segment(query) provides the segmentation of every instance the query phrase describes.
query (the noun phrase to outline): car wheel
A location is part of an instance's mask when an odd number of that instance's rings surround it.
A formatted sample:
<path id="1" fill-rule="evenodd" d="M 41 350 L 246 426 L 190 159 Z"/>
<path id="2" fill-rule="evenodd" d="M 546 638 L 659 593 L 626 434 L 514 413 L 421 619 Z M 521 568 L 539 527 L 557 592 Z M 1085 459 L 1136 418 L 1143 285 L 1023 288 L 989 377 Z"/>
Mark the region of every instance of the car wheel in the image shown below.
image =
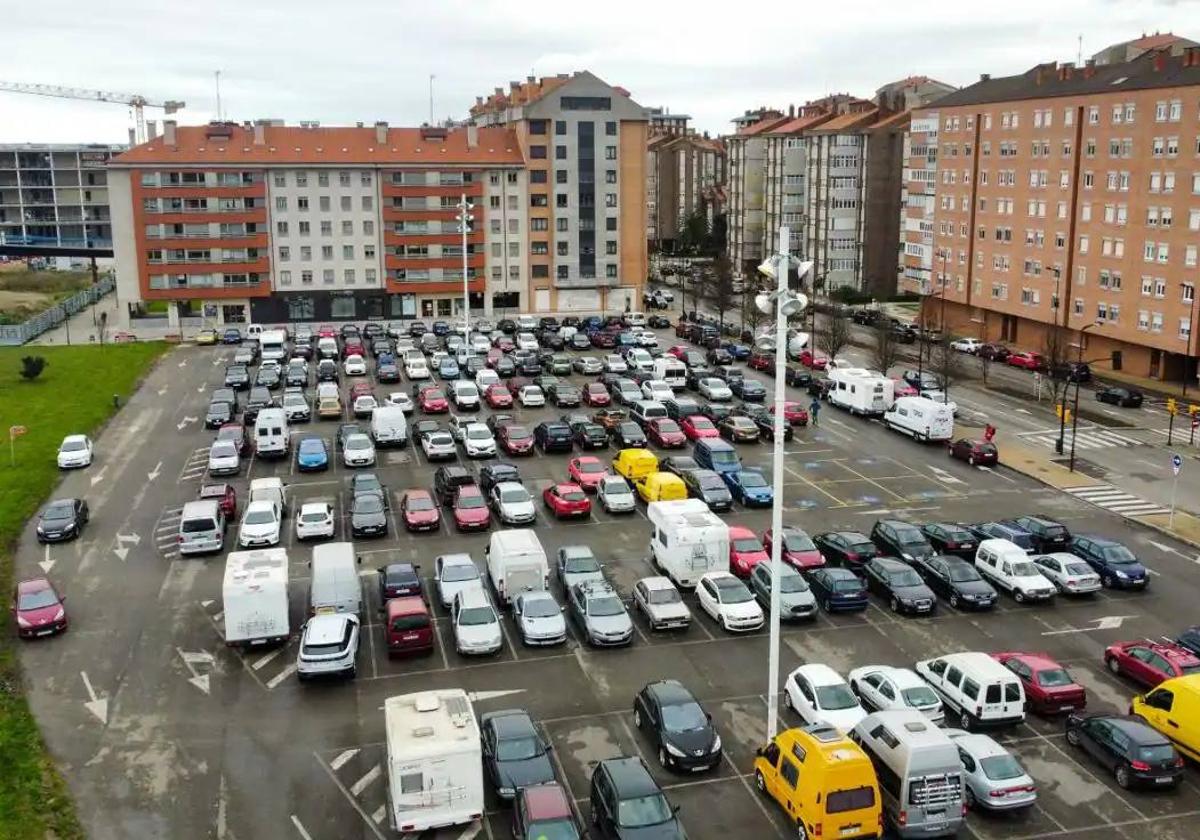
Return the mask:
<path id="1" fill-rule="evenodd" d="M 897 596 L 892 596 L 890 600 L 890 609 L 895 613 L 900 613 L 900 605 Z"/>
<path id="2" fill-rule="evenodd" d="M 794 704 L 790 694 L 785 689 L 783 696 L 784 707 L 794 712 L 797 711 Z"/>
<path id="3" fill-rule="evenodd" d="M 823 605 L 824 608 L 827 613 L 832 613 L 833 611 L 831 599 L 826 598 Z"/>
<path id="4" fill-rule="evenodd" d="M 950 594 L 949 602 L 952 608 L 959 608 L 959 596 L 955 593 Z"/>
<path id="5" fill-rule="evenodd" d="M 755 770 L 755 785 L 757 790 L 764 795 L 766 794 L 766 789 L 765 778 L 760 770 Z"/>
<path id="6" fill-rule="evenodd" d="M 796 826 L 797 832 L 797 836 L 798 840 L 807 840 L 807 832 L 802 820 L 798 819 Z"/>
<path id="7" fill-rule="evenodd" d="M 972 453 L 968 459 L 968 464 L 971 466 L 975 466 L 975 457 Z"/>
<path id="8" fill-rule="evenodd" d="M 1112 588 L 1115 586 L 1115 582 L 1114 577 L 1108 574 L 1104 574 L 1101 579 L 1102 585 L 1106 588 Z"/>
<path id="9" fill-rule="evenodd" d="M 1115 777 L 1118 785 L 1123 789 L 1128 789 L 1132 783 L 1132 778 L 1130 774 L 1129 768 L 1124 765 L 1121 765 L 1116 768 Z"/>
<path id="10" fill-rule="evenodd" d="M 968 810 L 975 810 L 977 806 L 977 801 L 973 791 L 969 786 L 965 788 L 965 802 Z"/>
<path id="11" fill-rule="evenodd" d="M 1079 747 L 1081 744 L 1081 737 L 1079 734 L 1078 730 L 1071 728 L 1067 728 L 1065 735 L 1066 739 L 1069 744 L 1074 747 Z"/>
<path id="12" fill-rule="evenodd" d="M 1020 590 L 1018 589 L 1013 591 L 1013 596 L 1015 601 L 1019 604 L 1023 604 L 1025 601 L 1025 594 Z"/>
<path id="13" fill-rule="evenodd" d="M 1106 662 L 1111 673 L 1119 676 L 1122 671 L 1119 661 L 1116 657 L 1110 657 Z"/>

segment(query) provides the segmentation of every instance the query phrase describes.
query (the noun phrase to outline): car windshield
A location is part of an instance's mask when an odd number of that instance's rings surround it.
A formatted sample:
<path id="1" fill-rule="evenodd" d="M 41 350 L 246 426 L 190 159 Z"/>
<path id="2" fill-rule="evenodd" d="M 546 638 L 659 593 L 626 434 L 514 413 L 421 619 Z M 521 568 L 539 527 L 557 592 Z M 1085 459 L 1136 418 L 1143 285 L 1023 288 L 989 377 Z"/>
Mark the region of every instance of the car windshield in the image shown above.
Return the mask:
<path id="1" fill-rule="evenodd" d="M 434 509 L 434 505 L 432 500 L 429 496 L 423 495 L 409 495 L 407 502 L 407 509 L 411 511 L 425 511 Z"/>
<path id="2" fill-rule="evenodd" d="M 784 534 L 783 543 L 787 551 L 810 551 L 815 550 L 815 545 L 810 538 L 806 535 L 795 533 Z"/>
<path id="3" fill-rule="evenodd" d="M 1003 755 L 991 756 L 981 759 L 979 763 L 984 774 L 991 780 L 1000 781 L 1015 779 L 1025 775 L 1023 769 L 1011 755 L 1005 754 Z"/>
<path id="4" fill-rule="evenodd" d="M 960 583 L 971 582 L 981 580 L 981 577 L 976 569 L 968 564 L 963 563 L 961 564 L 954 564 L 949 566 L 949 578 L 951 582 Z"/>
<path id="5" fill-rule="evenodd" d="M 474 492 L 470 493 L 463 493 L 459 495 L 456 505 L 459 509 L 473 509 L 482 508 L 486 505 L 483 498 L 479 493 Z"/>
<path id="6" fill-rule="evenodd" d="M 584 491 L 577 489 L 568 489 L 560 491 L 559 496 L 565 501 L 575 502 L 584 501 L 587 497 Z"/>
<path id="7" fill-rule="evenodd" d="M 1050 668 L 1037 672 L 1036 679 L 1038 685 L 1045 687 L 1058 687 L 1072 685 L 1074 682 L 1066 670 L 1061 668 Z"/>
<path id="8" fill-rule="evenodd" d="M 708 719 L 702 708 L 697 703 L 690 701 L 664 706 L 662 710 L 663 725 L 666 730 L 672 732 L 689 732 L 702 730 L 708 727 Z"/>
<path id="9" fill-rule="evenodd" d="M 890 576 L 890 582 L 893 587 L 913 587 L 921 585 L 922 581 L 918 574 L 910 569 L 898 572 Z"/>
<path id="10" fill-rule="evenodd" d="M 623 828 L 637 828 L 660 824 L 672 819 L 672 811 L 664 796 L 660 793 L 623 800 L 618 803 L 617 823 Z"/>
<path id="11" fill-rule="evenodd" d="M 732 540 L 733 549 L 740 552 L 760 552 L 764 551 L 762 544 L 756 537 L 748 537 Z"/>
<path id="12" fill-rule="evenodd" d="M 542 754 L 543 748 L 539 740 L 535 737 L 530 736 L 499 740 L 496 745 L 496 758 L 500 761 L 521 761 L 531 759 Z"/>
<path id="13" fill-rule="evenodd" d="M 529 502 L 531 498 L 528 492 L 523 488 L 507 488 L 501 491 L 500 498 L 502 503 L 514 504 L 515 503 L 525 503 Z"/>
<path id="14" fill-rule="evenodd" d="M 581 557 L 567 558 L 564 564 L 564 572 L 572 574 L 590 573 L 599 572 L 601 568 L 597 560 L 591 556 Z"/>
<path id="15" fill-rule="evenodd" d="M 670 588 L 653 589 L 648 592 L 648 600 L 650 604 L 667 604 L 680 603 L 682 599 L 679 592 L 672 587 Z"/>
<path id="16" fill-rule="evenodd" d="M 357 436 L 348 438 L 343 445 L 345 449 L 355 450 L 360 449 L 369 449 L 372 445 L 369 439 L 364 436 L 360 437 Z"/>
<path id="17" fill-rule="evenodd" d="M 275 522 L 276 518 L 272 509 L 261 509 L 247 512 L 244 522 L 251 525 L 267 524 L 271 524 Z"/>
<path id="18" fill-rule="evenodd" d="M 623 480 L 617 479 L 605 481 L 603 488 L 606 495 L 614 495 L 631 494 L 632 490 Z"/>
<path id="19" fill-rule="evenodd" d="M 449 434 L 440 432 L 431 434 L 428 437 L 429 444 L 433 446 L 453 446 L 453 441 Z"/>
<path id="20" fill-rule="evenodd" d="M 587 604 L 587 614 L 591 616 L 604 617 L 608 617 L 620 615 L 625 612 L 624 607 L 620 599 L 613 595 L 606 595 L 590 599 Z"/>
<path id="21" fill-rule="evenodd" d="M 661 433 L 676 433 L 680 431 L 678 425 L 672 420 L 664 420 L 658 420 L 658 428 Z"/>
<path id="22" fill-rule="evenodd" d="M 481 440 L 488 439 L 492 436 L 485 426 L 481 428 L 468 428 L 467 433 L 467 438 L 475 440 Z"/>
<path id="23" fill-rule="evenodd" d="M 706 417 L 695 415 L 690 418 L 690 421 L 694 428 L 702 430 L 707 430 L 715 428 L 711 420 Z"/>
<path id="24" fill-rule="evenodd" d="M 480 607 L 466 608 L 461 611 L 459 615 L 458 624 L 465 626 L 477 626 L 497 623 L 497 618 L 492 606 L 482 606 Z"/>
<path id="25" fill-rule="evenodd" d="M 606 472 L 602 463 L 598 461 L 582 461 L 577 463 L 577 470 L 583 474 L 596 474 Z M 595 427 L 588 427 L 589 429 Z"/>
<path id="26" fill-rule="evenodd" d="M 321 440 L 307 439 L 300 442 L 300 451 L 307 454 L 310 453 L 324 453 L 324 445 Z"/>
<path id="27" fill-rule="evenodd" d="M 791 574 L 783 574 L 780 579 L 780 593 L 800 593 L 809 591 L 809 586 L 803 576 L 797 573 Z"/>
<path id="28" fill-rule="evenodd" d="M 713 464 L 720 465 L 738 464 L 738 457 L 734 451 L 716 450 L 711 452 L 711 460 Z"/>
<path id="29" fill-rule="evenodd" d="M 317 523 L 322 522 L 327 518 L 327 513 L 323 510 L 317 510 L 319 511 L 302 512 L 301 517 L 301 521 L 307 523 Z"/>
<path id="30" fill-rule="evenodd" d="M 741 582 L 736 580 L 725 579 L 716 582 L 721 604 L 736 604 L 748 602 L 753 600 L 753 596 L 745 586 Z"/>
<path id="31" fill-rule="evenodd" d="M 1071 563 L 1066 563 L 1064 567 L 1067 573 L 1073 575 L 1091 575 L 1091 567 L 1084 563 L 1080 562 L 1073 562 Z"/>
<path id="32" fill-rule="evenodd" d="M 741 472 L 740 477 L 741 483 L 743 487 L 750 488 L 764 487 L 768 484 L 765 479 L 760 473 L 752 472 Z"/>
<path id="33" fill-rule="evenodd" d="M 1103 550 L 1103 555 L 1107 563 L 1114 565 L 1131 565 L 1137 562 L 1136 558 L 1128 549 L 1123 546 L 1110 546 Z"/>
<path id="34" fill-rule="evenodd" d="M 561 611 L 557 603 L 549 597 L 542 597 L 528 600 L 524 603 L 524 616 L 532 618 L 548 618 L 560 615 Z"/>
<path id="35" fill-rule="evenodd" d="M 530 435 L 529 431 L 523 426 L 507 426 L 506 428 L 508 437 L 513 440 L 520 440 L 527 439 Z"/>
<path id="36" fill-rule="evenodd" d="M 938 703 L 937 695 L 927 686 L 918 686 L 901 690 L 901 694 L 906 704 L 911 707 L 920 708 L 932 706 Z"/>
<path id="37" fill-rule="evenodd" d="M 367 513 L 377 513 L 382 512 L 383 508 L 382 499 L 376 494 L 371 493 L 367 494 L 363 494 L 356 498 L 354 506 L 355 512 L 360 514 Z"/>
<path id="38" fill-rule="evenodd" d="M 1028 562 L 1017 562 L 1012 565 L 1012 575 L 1019 577 L 1027 577 L 1037 575 L 1038 573 L 1034 565 Z"/>
<path id="39" fill-rule="evenodd" d="M 61 451 L 68 452 L 86 450 L 86 445 L 84 441 L 80 440 L 73 440 L 71 441 L 64 441 L 61 447 Z"/>
<path id="40" fill-rule="evenodd" d="M 854 708 L 858 704 L 856 699 L 847 684 L 839 684 L 814 687 L 819 708 L 823 710 L 837 710 Z"/>
<path id="41" fill-rule="evenodd" d="M 445 582 L 463 582 L 471 580 L 475 580 L 479 578 L 479 574 L 478 570 L 473 563 L 457 563 L 443 566 L 441 580 Z"/>
<path id="42" fill-rule="evenodd" d="M 220 458 L 237 457 L 237 448 L 231 442 L 225 441 L 221 441 L 213 445 L 210 452 L 211 456 Z"/>
<path id="43" fill-rule="evenodd" d="M 49 588 L 20 593 L 17 605 L 18 610 L 31 610 L 45 608 L 59 603 L 58 599 L 53 590 Z"/>
<path id="44" fill-rule="evenodd" d="M 723 482 L 718 476 L 712 475 L 701 478 L 699 486 L 703 490 L 718 490 L 726 488 Z"/>

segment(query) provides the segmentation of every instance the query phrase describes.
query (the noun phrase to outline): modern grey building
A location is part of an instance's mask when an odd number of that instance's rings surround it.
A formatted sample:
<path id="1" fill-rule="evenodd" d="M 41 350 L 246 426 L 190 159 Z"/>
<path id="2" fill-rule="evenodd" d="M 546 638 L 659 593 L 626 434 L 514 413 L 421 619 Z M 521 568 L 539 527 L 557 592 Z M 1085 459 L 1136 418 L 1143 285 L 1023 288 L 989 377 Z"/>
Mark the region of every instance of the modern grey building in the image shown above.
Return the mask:
<path id="1" fill-rule="evenodd" d="M 110 159 L 126 150 L 125 146 L 98 144 L 0 144 L 0 244 L 45 246 L 110 248 L 112 240 L 106 167 Z"/>

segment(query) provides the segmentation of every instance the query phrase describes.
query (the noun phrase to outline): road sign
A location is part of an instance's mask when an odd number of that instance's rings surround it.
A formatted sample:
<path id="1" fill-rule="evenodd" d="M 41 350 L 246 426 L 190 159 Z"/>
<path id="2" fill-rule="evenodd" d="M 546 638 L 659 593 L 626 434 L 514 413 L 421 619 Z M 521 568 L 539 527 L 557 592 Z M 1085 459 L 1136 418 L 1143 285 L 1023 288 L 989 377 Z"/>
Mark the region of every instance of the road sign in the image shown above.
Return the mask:
<path id="1" fill-rule="evenodd" d="M 1174 475 L 1178 476 L 1181 471 L 1183 463 L 1182 457 L 1178 454 L 1173 454 L 1171 460 L 1172 467 Z"/>

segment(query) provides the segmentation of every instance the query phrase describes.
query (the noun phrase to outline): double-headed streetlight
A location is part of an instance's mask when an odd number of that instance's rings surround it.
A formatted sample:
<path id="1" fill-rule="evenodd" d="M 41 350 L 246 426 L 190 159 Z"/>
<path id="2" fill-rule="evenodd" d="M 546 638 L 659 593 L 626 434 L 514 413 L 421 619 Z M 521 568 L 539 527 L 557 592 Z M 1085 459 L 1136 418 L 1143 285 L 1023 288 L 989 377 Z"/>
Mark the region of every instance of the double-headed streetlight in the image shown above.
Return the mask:
<path id="1" fill-rule="evenodd" d="M 471 212 L 475 208 L 468 200 L 467 195 L 463 193 L 460 201 L 456 206 L 458 213 L 456 217 L 458 222 L 461 235 L 463 295 L 463 337 L 464 343 L 469 343 L 470 339 L 469 318 L 469 285 L 468 234 L 471 230 L 474 217 Z"/>
<path id="2" fill-rule="evenodd" d="M 761 274 L 776 281 L 776 290 L 756 295 L 755 306 L 766 315 L 774 314 L 776 319 L 773 336 L 769 328 L 757 336 L 755 342 L 761 352 L 775 351 L 775 377 L 773 427 L 772 480 L 773 484 L 770 611 L 769 622 L 769 669 L 767 699 L 768 710 L 767 737 L 772 738 L 778 731 L 778 716 L 781 602 L 780 585 L 782 571 L 785 413 L 786 355 L 788 319 L 803 312 L 809 303 L 804 295 L 791 293 L 788 286 L 789 267 L 794 260 L 789 256 L 790 230 L 785 226 L 778 231 L 780 252 L 760 265 L 758 269 Z M 812 270 L 813 262 L 797 262 L 798 277 L 802 281 Z"/>

